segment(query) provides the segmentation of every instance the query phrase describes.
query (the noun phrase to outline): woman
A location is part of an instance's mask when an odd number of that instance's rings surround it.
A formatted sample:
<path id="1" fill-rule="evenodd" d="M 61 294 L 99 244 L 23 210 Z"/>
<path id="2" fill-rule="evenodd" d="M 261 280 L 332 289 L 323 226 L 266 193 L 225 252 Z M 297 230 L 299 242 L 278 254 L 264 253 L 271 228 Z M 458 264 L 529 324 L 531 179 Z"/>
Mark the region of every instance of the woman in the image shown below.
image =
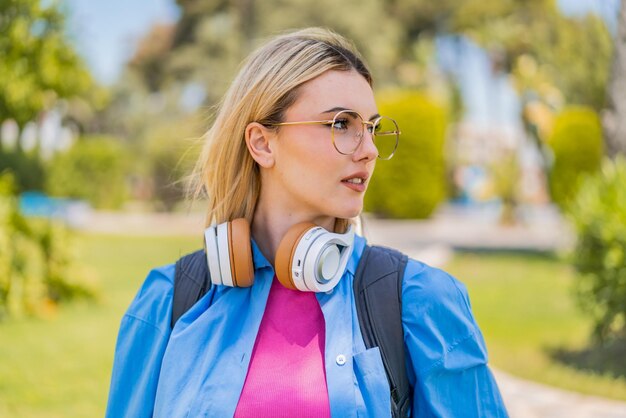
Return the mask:
<path id="1" fill-rule="evenodd" d="M 352 45 L 334 33 L 319 29 L 307 29 L 275 38 L 252 54 L 236 77 L 221 104 L 198 164 L 199 187 L 208 195 L 207 226 L 244 218 L 251 237 L 240 241 L 231 251 L 251 244 L 250 277 L 235 280 L 230 273 L 218 280 L 225 259 L 211 255 L 220 242 L 218 228 L 207 228 L 207 255 L 213 283 L 249 282 L 244 287 L 216 284 L 171 327 L 174 264 L 152 270 L 123 319 L 118 338 L 107 413 L 108 417 L 219 417 L 312 416 L 317 417 L 390 416 L 390 391 L 378 348 L 366 349 L 355 309 L 352 281 L 366 241 L 353 233 L 352 221 L 362 212 L 364 194 L 378 158 L 391 158 L 398 138 L 394 122 L 378 115 L 370 73 Z M 413 390 L 411 417 L 507 416 L 501 398 L 488 367 L 484 340 L 474 320 L 465 288 L 450 275 L 409 259 L 402 282 L 402 323 L 408 374 Z M 304 222 L 311 223 L 303 231 L 335 231 L 339 250 L 324 255 L 327 264 L 318 270 L 322 278 L 311 285 L 299 280 L 281 258 L 285 239 Z"/>

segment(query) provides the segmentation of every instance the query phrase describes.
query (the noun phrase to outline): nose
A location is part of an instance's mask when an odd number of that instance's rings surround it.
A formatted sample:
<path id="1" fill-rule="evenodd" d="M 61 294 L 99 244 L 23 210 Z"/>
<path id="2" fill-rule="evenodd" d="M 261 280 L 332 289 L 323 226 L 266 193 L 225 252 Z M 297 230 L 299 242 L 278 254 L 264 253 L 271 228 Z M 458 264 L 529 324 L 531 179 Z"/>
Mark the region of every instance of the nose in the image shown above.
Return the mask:
<path id="1" fill-rule="evenodd" d="M 376 146 L 374 142 L 374 138 L 373 134 L 368 129 L 364 129 L 363 136 L 361 142 L 356 150 L 353 155 L 353 159 L 356 161 L 362 161 L 360 160 L 370 161 L 376 159 L 378 155 L 378 151 Z"/>

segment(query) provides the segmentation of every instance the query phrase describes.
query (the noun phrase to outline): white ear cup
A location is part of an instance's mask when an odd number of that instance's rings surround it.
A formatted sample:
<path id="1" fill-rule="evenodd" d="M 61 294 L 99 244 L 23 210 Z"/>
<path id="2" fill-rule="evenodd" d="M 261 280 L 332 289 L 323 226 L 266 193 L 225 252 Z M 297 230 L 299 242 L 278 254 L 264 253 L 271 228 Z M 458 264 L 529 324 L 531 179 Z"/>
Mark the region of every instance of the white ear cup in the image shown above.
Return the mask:
<path id="1" fill-rule="evenodd" d="M 354 232 L 351 225 L 349 229 L 345 234 L 338 234 L 329 232 L 320 227 L 312 228 L 297 242 L 291 268 L 293 280 L 296 288 L 303 291 L 326 292 L 335 286 L 343 274 L 352 251 L 354 239 Z"/>
<path id="2" fill-rule="evenodd" d="M 222 223 L 217 226 L 217 246 L 219 250 L 218 253 L 221 276 L 223 284 L 227 286 L 234 286 L 233 282 L 230 259 L 230 252 L 228 236 L 228 223 Z"/>
<path id="3" fill-rule="evenodd" d="M 337 245 L 332 245 L 325 248 L 320 255 L 319 260 L 317 264 L 317 270 L 316 275 L 319 281 L 325 283 L 331 280 L 336 275 L 340 265 L 340 251 Z"/>
<path id="4" fill-rule="evenodd" d="M 214 226 L 209 226 L 205 231 L 204 235 L 205 239 L 207 263 L 209 268 L 211 282 L 216 285 L 221 285 L 223 284 L 220 266 L 219 254 L 217 242 L 217 228 Z"/>

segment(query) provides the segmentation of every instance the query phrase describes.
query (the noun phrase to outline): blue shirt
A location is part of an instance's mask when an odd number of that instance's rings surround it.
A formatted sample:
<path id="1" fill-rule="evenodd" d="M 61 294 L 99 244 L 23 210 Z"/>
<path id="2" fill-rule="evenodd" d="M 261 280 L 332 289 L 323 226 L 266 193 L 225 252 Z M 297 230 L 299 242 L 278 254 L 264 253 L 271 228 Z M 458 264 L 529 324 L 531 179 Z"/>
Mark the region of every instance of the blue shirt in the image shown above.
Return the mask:
<path id="1" fill-rule="evenodd" d="M 172 306 L 174 264 L 152 270 L 122 319 L 117 342 L 106 416 L 111 418 L 130 417 L 233 417 L 246 376 L 251 355 L 274 275 L 273 268 L 252 240 L 255 275 L 254 286 L 247 288 L 232 288 L 215 285 L 170 328 Z M 409 379 L 414 389 L 411 417 L 508 417 L 494 378 L 487 366 L 487 353 L 482 335 L 473 317 L 465 287 L 447 273 L 410 259 L 405 272 L 402 290 L 402 317 Z M 390 399 L 389 388 L 379 348 L 365 349 L 355 308 L 353 282 L 355 271 L 366 243 L 364 238 L 356 236 L 353 252 L 344 275 L 332 292 L 316 294 L 324 316 L 326 327 L 325 364 L 331 415 L 335 417 L 390 417 Z"/>

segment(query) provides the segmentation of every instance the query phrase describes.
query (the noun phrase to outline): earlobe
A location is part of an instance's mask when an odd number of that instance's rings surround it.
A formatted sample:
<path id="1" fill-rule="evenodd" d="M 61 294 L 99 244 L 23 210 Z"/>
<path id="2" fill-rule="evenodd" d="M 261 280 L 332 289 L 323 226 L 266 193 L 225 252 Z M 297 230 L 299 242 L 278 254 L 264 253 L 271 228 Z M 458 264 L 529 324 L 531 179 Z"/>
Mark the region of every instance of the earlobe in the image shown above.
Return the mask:
<path id="1" fill-rule="evenodd" d="M 274 164 L 274 153 L 270 146 L 270 140 L 274 133 L 273 131 L 257 122 L 252 122 L 245 128 L 245 139 L 247 147 L 253 159 L 263 168 L 271 168 Z"/>

